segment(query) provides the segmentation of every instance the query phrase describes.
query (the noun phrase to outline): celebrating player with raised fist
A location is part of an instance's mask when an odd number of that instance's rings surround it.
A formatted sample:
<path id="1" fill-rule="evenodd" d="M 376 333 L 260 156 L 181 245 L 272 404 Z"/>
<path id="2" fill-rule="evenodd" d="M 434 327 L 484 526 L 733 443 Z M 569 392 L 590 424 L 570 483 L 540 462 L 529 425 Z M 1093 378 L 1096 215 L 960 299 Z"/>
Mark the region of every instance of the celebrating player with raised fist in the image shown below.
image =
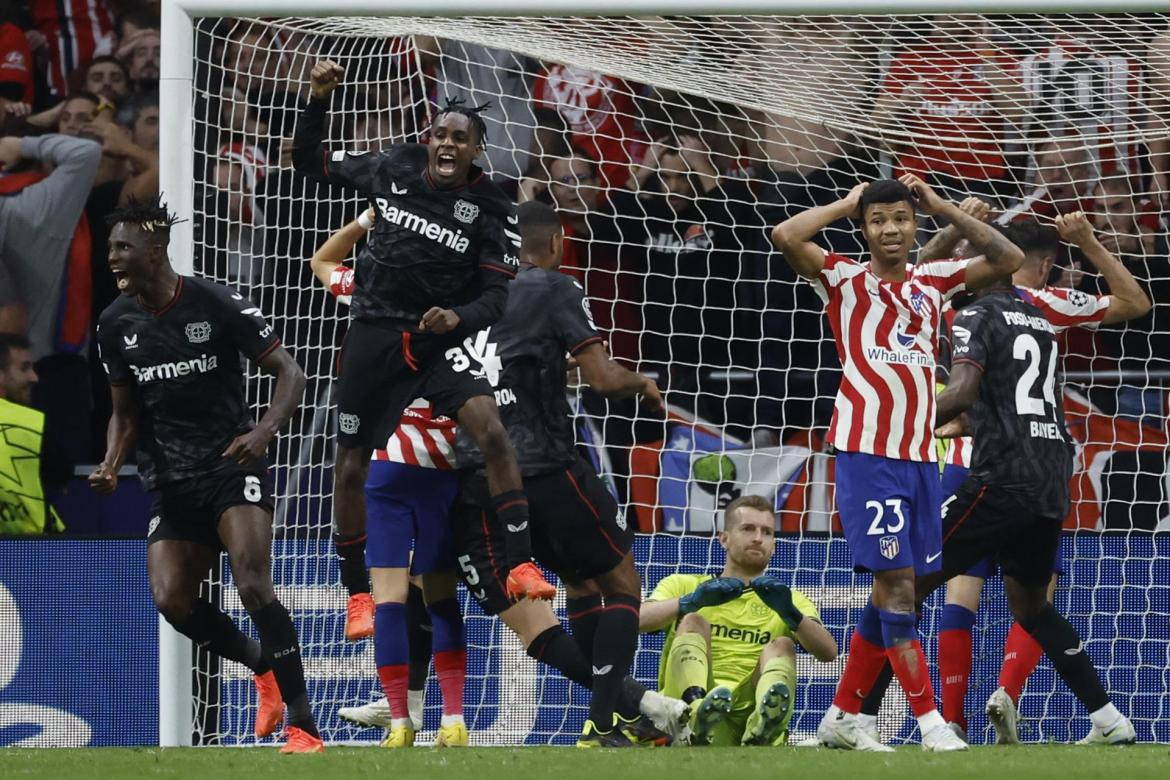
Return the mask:
<path id="1" fill-rule="evenodd" d="M 103 494 L 116 490 L 118 470 L 137 441 L 139 477 L 154 497 L 147 539 L 148 575 L 157 609 L 176 629 L 210 651 L 253 670 L 259 702 L 254 734 L 264 738 L 277 730 L 288 703 L 288 740 L 281 752 L 319 752 L 324 749 L 308 702 L 297 634 L 287 609 L 276 599 L 270 571 L 273 499 L 265 452 L 272 439 L 298 407 L 306 378 L 257 307 L 232 289 L 202 279 L 177 275 L 166 252 L 173 218 L 163 205 L 132 202 L 110 214 L 109 264 L 121 296 L 102 312 L 98 332 L 100 354 L 108 375 L 113 403 L 105 458 L 88 479 L 93 488 Z M 199 596 L 200 585 L 226 549 L 239 595 L 261 638 L 259 643 L 243 634 L 228 615 Z M 254 424 L 244 394 L 241 353 L 277 380 L 268 412 Z"/>
<path id="2" fill-rule="evenodd" d="M 518 266 L 519 243 L 513 204 L 474 162 L 487 140 L 480 110 L 453 99 L 435 115 L 427 145 L 403 143 L 380 152 L 328 152 L 321 146 L 329 98 L 345 74 L 339 64 L 325 59 L 314 66 L 310 76 L 311 99 L 302 113 L 294 135 L 293 163 L 296 169 L 314 180 L 358 191 L 374 205 L 379 215 L 369 241 L 356 259 L 350 324 L 341 358 L 333 512 L 343 580 L 351 595 L 368 601 L 368 577 L 364 565 L 365 511 L 362 492 L 372 450 L 384 444 L 411 400 L 425 396 L 438 414 L 454 417 L 484 455 L 489 491 L 506 543 L 508 597 L 551 598 L 555 592 L 531 562 L 527 503 L 511 443 L 500 421 L 488 376 L 498 369 L 492 356 L 475 351 L 481 332 L 500 319 Z"/>

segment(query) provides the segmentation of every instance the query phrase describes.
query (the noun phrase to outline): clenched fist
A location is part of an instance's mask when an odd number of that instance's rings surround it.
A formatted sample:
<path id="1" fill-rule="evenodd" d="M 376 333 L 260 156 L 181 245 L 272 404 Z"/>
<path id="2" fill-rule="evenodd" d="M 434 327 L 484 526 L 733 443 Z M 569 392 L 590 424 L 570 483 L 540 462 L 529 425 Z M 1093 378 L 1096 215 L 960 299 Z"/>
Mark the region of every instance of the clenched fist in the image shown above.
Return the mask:
<path id="1" fill-rule="evenodd" d="M 310 75 L 310 91 L 313 98 L 326 98 L 340 83 L 341 79 L 344 75 L 344 68 L 334 61 L 326 59 L 318 62 L 313 66 Z"/>

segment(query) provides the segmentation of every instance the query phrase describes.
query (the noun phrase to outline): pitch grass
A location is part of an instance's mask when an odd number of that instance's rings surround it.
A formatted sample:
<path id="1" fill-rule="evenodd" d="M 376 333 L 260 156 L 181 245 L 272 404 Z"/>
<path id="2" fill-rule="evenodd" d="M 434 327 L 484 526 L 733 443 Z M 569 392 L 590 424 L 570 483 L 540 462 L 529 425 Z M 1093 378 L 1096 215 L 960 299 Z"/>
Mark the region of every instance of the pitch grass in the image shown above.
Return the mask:
<path id="1" fill-rule="evenodd" d="M 1010 780 L 1089 778 L 1093 780 L 1129 780 L 1133 778 L 1170 778 L 1170 745 L 1089 748 L 1064 745 L 1039 745 L 1009 748 L 979 747 L 961 754 L 926 754 L 916 747 L 905 747 L 892 754 L 858 754 L 824 749 L 770 748 L 636 749 L 615 751 L 566 748 L 414 749 L 390 751 L 369 747 L 330 747 L 324 755 L 282 756 L 273 748 L 231 749 L 0 749 L 0 777 L 9 780 L 48 778 L 55 780 L 89 780 L 93 778 L 171 780 L 219 780 L 223 778 L 298 780 L 329 780 L 439 778 L 446 780 L 677 780 L 685 778 L 752 780 L 811 780 L 891 778 Z"/>

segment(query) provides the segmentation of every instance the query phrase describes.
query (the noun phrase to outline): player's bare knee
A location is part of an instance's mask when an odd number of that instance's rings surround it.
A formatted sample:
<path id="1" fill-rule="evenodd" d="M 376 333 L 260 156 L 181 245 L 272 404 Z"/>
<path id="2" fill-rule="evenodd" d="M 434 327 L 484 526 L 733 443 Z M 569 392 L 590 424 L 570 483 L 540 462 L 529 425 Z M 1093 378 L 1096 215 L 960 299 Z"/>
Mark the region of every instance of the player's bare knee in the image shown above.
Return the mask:
<path id="1" fill-rule="evenodd" d="M 511 450 L 510 440 L 505 429 L 498 419 L 493 419 L 483 426 L 477 439 L 477 445 L 486 462 L 490 462 L 509 457 Z"/>
<path id="2" fill-rule="evenodd" d="M 168 583 L 152 583 L 152 595 L 158 612 L 173 626 L 177 627 L 181 625 L 191 613 L 194 601 L 191 595 L 174 588 L 168 587 Z"/>
<path id="3" fill-rule="evenodd" d="M 877 607 L 890 612 L 905 613 L 915 612 L 916 598 L 915 578 L 911 569 L 907 568 L 874 573 L 874 602 Z"/>
<path id="4" fill-rule="evenodd" d="M 262 566 L 239 567 L 233 564 L 233 574 L 240 599 L 245 609 L 250 613 L 266 605 L 275 599 L 275 592 L 267 568 Z"/>
<path id="5" fill-rule="evenodd" d="M 633 563 L 632 555 L 628 554 L 619 564 L 596 579 L 605 596 L 623 595 L 641 599 L 641 582 Z"/>
<path id="6" fill-rule="evenodd" d="M 696 613 L 690 613 L 683 616 L 678 625 L 677 633 L 690 633 L 697 634 L 705 638 L 709 638 L 711 629 L 711 624 L 704 618 Z"/>

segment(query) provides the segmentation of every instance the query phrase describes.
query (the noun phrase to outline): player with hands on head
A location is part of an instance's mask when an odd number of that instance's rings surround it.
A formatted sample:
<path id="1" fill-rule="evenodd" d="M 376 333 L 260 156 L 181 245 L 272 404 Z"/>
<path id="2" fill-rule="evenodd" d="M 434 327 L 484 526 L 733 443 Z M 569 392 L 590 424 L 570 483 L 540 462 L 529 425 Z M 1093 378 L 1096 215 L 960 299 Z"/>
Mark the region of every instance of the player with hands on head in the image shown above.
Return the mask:
<path id="1" fill-rule="evenodd" d="M 147 567 L 152 593 L 159 612 L 175 629 L 221 657 L 241 663 L 254 671 L 259 703 L 254 732 L 259 739 L 276 732 L 288 704 L 287 753 L 320 752 L 324 749 L 308 703 L 298 639 L 288 610 L 276 599 L 270 565 L 273 499 L 265 453 L 273 438 L 298 408 L 306 378 L 257 307 L 232 289 L 199 278 L 179 276 L 172 267 L 166 250 L 174 219 L 162 204 L 132 201 L 110 214 L 109 264 L 121 296 L 101 314 L 98 331 L 100 354 L 109 378 L 113 405 L 105 457 L 88 479 L 98 494 L 110 494 L 117 488 L 117 473 L 136 443 L 138 470 L 144 487 L 153 494 L 152 516 L 147 533 Z M 199 596 L 200 585 L 226 549 L 235 584 L 261 638 L 259 643 L 242 633 L 229 616 Z M 245 399 L 241 353 L 276 380 L 268 411 L 254 423 Z"/>
<path id="2" fill-rule="evenodd" d="M 371 452 L 385 442 L 409 402 L 418 397 L 429 399 L 438 414 L 454 417 L 483 454 L 494 509 L 504 534 L 510 598 L 552 598 L 555 592 L 531 561 L 527 502 L 512 446 L 500 418 L 488 377 L 496 370 L 495 357 L 477 350 L 502 315 L 518 265 L 519 240 L 513 203 L 474 163 L 486 141 L 481 109 L 452 100 L 434 116 L 427 145 L 400 143 L 379 152 L 327 152 L 322 146 L 329 100 L 345 74 L 340 64 L 322 59 L 310 73 L 310 99 L 296 126 L 293 147 L 293 167 L 313 180 L 357 191 L 377 208 L 380 216 L 356 260 L 351 319 L 340 366 L 334 496 L 335 538 L 345 584 L 352 596 L 368 598 L 368 576 L 363 562 L 365 521 L 362 494 Z"/>
<path id="3" fill-rule="evenodd" d="M 987 286 L 1020 266 L 1025 256 L 1000 233 L 944 199 L 918 177 L 908 173 L 899 179 L 860 184 L 838 202 L 804 211 L 775 226 L 771 239 L 795 271 L 810 282 L 825 303 L 844 372 L 827 438 L 836 450 L 836 503 L 856 569 L 874 572 L 873 592 L 852 637 L 848 658 L 833 704 L 818 727 L 818 739 L 831 746 L 872 751 L 890 750 L 856 727 L 861 704 L 888 660 L 910 701 L 926 750 L 949 751 L 968 747 L 949 728 L 937 710 L 926 661 L 916 627 L 914 577 L 941 567 L 941 497 L 934 436 L 935 360 L 944 305 L 959 293 Z M 920 210 L 951 222 L 977 253 L 975 257 L 909 265 Z M 823 249 L 813 239 L 832 222 L 846 217 L 858 220 L 871 257 L 866 264 Z"/>
<path id="4" fill-rule="evenodd" d="M 1040 310 L 1058 334 L 1071 327 L 1095 328 L 1143 316 L 1150 309 L 1150 300 L 1131 272 L 1097 240 L 1091 222 L 1081 211 L 1056 216 L 1054 227 L 1030 218 L 1015 220 L 999 229 L 1025 253 L 1025 263 L 1012 275 L 1012 286 L 1031 304 Z M 995 570 L 994 562 L 986 558 L 947 582 L 939 636 L 939 661 L 942 684 L 942 715 L 964 732 L 967 724 L 964 706 L 972 664 L 972 632 L 984 583 Z M 998 688 L 987 701 L 986 710 L 1002 745 L 1019 742 L 1017 705 L 1026 681 L 1043 656 L 1043 650 L 1019 624 L 1014 622 L 1006 638 Z M 1095 295 L 1047 284 L 1059 253 L 1061 239 L 1079 248 L 1087 261 L 1100 271 L 1110 293 Z M 950 498 L 967 478 L 971 465 L 972 439 L 963 433 L 963 414 L 936 430 L 939 439 L 949 439 L 941 477 L 944 497 Z M 953 226 L 938 232 L 923 250 L 924 259 L 934 259 L 965 251 Z M 890 678 L 887 669 L 862 707 L 865 724 L 875 728 L 876 715 Z M 976 198 L 967 198 L 960 207 L 977 217 L 989 214 L 989 206 Z M 1047 591 L 1051 603 L 1062 566 L 1058 555 Z M 970 336 L 960 322 L 959 336 Z M 950 342 L 962 343 L 952 334 Z M 942 350 L 945 359 L 950 350 Z"/>
<path id="5" fill-rule="evenodd" d="M 726 552 L 726 565 L 718 577 L 674 573 L 661 580 L 641 607 L 639 626 L 642 632 L 664 630 L 668 631 L 660 662 L 659 687 L 664 695 L 681 698 L 691 706 L 691 745 L 769 745 L 785 743 L 796 690 L 796 647 L 798 643 L 822 662 L 832 662 L 837 656 L 837 643 L 820 622 L 818 611 L 809 599 L 774 576 L 765 573 L 775 549 L 775 517 L 771 504 L 760 496 L 743 496 L 728 503 L 719 542 Z"/>

